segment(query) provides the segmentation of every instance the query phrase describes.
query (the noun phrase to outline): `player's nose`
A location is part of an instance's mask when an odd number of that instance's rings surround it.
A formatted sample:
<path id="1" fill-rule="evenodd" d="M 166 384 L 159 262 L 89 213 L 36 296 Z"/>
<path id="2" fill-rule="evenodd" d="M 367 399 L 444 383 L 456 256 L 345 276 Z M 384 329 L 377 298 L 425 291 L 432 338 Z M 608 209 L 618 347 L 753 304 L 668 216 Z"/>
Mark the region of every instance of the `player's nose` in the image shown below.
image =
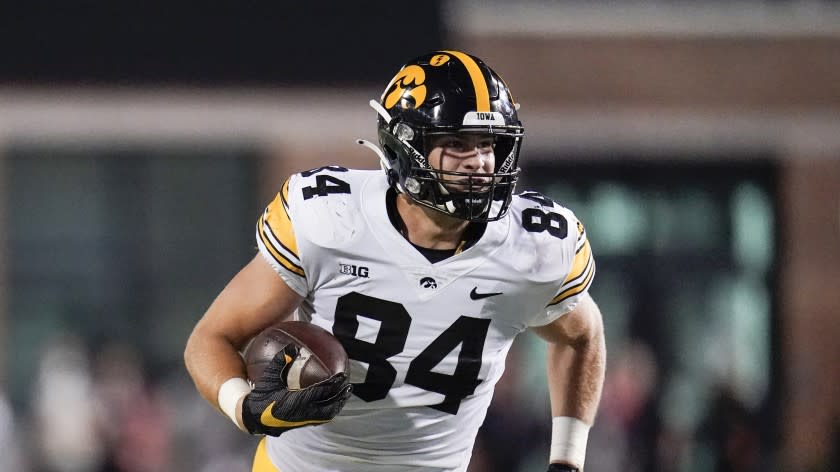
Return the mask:
<path id="1" fill-rule="evenodd" d="M 477 145 L 468 150 L 467 154 L 463 157 L 462 162 L 463 167 L 467 170 L 474 171 L 480 171 L 485 172 L 491 161 L 490 157 L 487 153 L 481 152 L 481 149 Z"/>

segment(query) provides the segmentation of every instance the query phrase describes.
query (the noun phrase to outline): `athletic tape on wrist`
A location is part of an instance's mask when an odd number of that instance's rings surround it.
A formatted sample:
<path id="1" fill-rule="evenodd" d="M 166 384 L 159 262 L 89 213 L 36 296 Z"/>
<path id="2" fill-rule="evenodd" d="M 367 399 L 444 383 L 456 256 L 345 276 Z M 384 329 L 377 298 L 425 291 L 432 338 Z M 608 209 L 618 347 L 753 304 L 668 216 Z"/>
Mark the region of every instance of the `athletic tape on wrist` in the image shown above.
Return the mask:
<path id="1" fill-rule="evenodd" d="M 552 433 L 550 453 L 550 462 L 562 462 L 570 464 L 582 470 L 585 460 L 586 448 L 590 426 L 578 418 L 565 417 L 554 417 L 552 420 Z"/>
<path id="2" fill-rule="evenodd" d="M 220 408 L 241 430 L 245 431 L 244 425 L 241 424 L 236 414 L 236 408 L 241 398 L 251 392 L 251 386 L 245 379 L 236 377 L 229 379 L 223 383 L 218 392 L 218 403 Z"/>

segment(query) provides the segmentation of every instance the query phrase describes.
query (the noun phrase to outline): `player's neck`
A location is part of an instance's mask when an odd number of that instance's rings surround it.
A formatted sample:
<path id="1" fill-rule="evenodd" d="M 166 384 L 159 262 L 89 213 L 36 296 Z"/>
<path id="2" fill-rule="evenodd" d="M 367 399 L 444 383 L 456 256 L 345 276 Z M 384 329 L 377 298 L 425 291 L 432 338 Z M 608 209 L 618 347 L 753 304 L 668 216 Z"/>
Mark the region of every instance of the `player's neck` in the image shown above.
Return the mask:
<path id="1" fill-rule="evenodd" d="M 398 194 L 396 200 L 396 209 L 405 227 L 406 237 L 410 242 L 418 246 L 430 249 L 455 249 L 462 241 L 464 233 L 469 225 L 468 221 L 451 217 L 431 209 L 416 204 L 404 195 Z"/>

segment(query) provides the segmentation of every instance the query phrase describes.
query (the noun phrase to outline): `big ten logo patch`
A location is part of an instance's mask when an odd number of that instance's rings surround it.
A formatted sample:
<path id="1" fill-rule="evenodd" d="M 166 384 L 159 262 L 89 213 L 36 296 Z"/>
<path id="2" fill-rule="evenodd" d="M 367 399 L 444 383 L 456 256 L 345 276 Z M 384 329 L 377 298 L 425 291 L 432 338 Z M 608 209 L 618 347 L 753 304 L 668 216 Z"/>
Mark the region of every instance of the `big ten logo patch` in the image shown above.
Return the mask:
<path id="1" fill-rule="evenodd" d="M 339 273 L 352 276 L 364 278 L 369 278 L 369 268 L 363 266 L 359 266 L 350 264 L 339 263 Z"/>

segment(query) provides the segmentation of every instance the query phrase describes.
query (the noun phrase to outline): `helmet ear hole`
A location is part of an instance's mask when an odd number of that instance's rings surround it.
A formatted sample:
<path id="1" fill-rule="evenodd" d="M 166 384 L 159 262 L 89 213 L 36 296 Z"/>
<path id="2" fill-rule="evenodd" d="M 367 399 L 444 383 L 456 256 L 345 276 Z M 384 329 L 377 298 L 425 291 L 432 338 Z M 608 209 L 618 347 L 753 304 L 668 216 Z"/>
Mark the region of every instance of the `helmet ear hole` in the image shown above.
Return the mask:
<path id="1" fill-rule="evenodd" d="M 428 106 L 435 107 L 441 105 L 445 102 L 445 98 L 442 94 L 438 92 L 439 93 L 435 93 L 430 97 L 426 100 L 427 107 Z"/>

